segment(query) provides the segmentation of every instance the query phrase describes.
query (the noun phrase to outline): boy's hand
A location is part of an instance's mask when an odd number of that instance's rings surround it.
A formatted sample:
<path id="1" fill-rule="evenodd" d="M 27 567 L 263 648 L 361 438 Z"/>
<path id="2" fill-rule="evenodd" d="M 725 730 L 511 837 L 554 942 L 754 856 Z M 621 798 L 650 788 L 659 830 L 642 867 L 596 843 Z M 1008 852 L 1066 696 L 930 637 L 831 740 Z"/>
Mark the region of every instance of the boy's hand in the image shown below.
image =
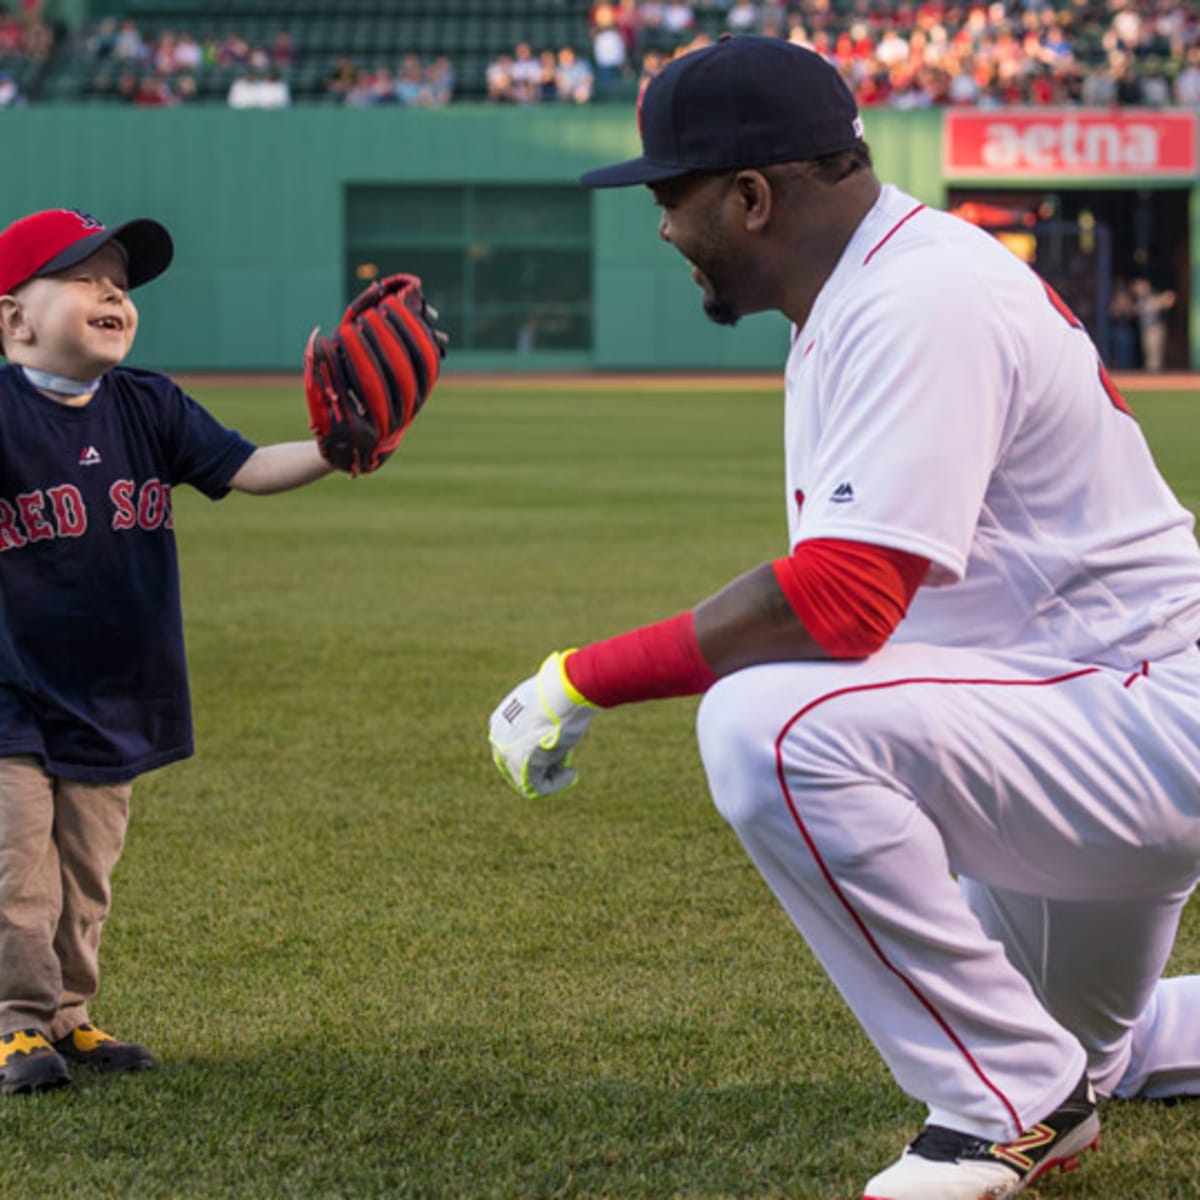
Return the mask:
<path id="1" fill-rule="evenodd" d="M 423 299 L 420 280 L 414 275 L 394 275 L 370 286 L 351 303 L 334 333 L 320 338 L 316 328 L 310 336 L 304 356 L 305 389 L 311 427 L 323 457 L 335 468 L 356 475 L 375 471 L 393 454 L 405 430 L 422 408 L 438 378 L 447 338 L 434 324 L 437 314 Z"/>

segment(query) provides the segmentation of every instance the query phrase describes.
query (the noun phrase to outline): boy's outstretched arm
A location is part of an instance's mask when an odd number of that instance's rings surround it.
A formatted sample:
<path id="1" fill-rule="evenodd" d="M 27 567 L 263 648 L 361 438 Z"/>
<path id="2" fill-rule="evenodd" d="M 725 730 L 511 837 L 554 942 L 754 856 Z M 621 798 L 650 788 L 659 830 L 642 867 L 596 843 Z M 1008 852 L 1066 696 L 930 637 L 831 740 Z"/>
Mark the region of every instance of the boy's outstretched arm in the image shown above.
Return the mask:
<path id="1" fill-rule="evenodd" d="M 418 277 L 398 273 L 372 285 L 355 297 L 334 333 L 322 338 L 314 328 L 304 354 L 304 380 L 310 427 L 317 440 L 279 443 L 257 448 L 229 482 L 234 489 L 253 494 L 268 494 L 302 487 L 338 469 L 354 476 L 375 471 L 391 456 L 411 422 L 421 410 L 439 376 L 447 338 L 434 324 L 438 313 L 425 302 Z"/>
<path id="2" fill-rule="evenodd" d="M 316 444 L 310 441 L 293 441 L 258 447 L 231 479 L 231 487 L 239 491 L 259 495 L 281 492 L 303 486 L 331 473 L 334 469 L 322 456 Z"/>

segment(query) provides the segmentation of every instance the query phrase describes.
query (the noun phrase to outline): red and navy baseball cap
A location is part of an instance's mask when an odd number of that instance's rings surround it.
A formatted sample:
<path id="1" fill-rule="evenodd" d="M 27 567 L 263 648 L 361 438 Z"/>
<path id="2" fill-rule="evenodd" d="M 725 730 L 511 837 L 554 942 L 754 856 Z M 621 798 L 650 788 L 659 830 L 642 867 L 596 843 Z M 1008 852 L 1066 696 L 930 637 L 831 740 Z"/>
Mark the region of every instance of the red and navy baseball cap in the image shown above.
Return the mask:
<path id="1" fill-rule="evenodd" d="M 863 127 L 852 92 L 833 65 L 817 53 L 782 39 L 757 35 L 726 35 L 712 45 L 676 57 L 648 82 L 639 105 L 638 116 L 644 155 L 584 173 L 578 182 L 593 188 L 655 183 L 694 172 L 713 172 L 817 158 L 849 149 L 862 140 Z"/>
<path id="2" fill-rule="evenodd" d="M 133 288 L 152 280 L 166 270 L 173 258 L 173 243 L 166 228 L 151 219 L 137 219 L 110 228 L 85 212 L 71 209 L 50 209 L 31 214 L 14 222 L 0 233 L 0 295 L 6 295 L 30 279 L 63 271 L 85 260 L 111 241 L 115 241 L 126 253 L 129 287 Z"/>

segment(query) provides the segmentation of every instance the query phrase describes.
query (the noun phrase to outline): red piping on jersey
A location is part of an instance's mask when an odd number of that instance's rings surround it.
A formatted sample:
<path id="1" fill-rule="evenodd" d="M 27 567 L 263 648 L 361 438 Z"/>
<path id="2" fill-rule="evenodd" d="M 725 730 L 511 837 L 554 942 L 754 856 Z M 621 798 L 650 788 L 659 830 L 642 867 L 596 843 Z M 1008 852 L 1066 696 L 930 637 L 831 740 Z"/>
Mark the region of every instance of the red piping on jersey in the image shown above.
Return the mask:
<path id="1" fill-rule="evenodd" d="M 1140 668 L 1129 676 L 1124 682 L 1123 687 L 1127 689 L 1140 678 L 1147 676 L 1149 672 L 1149 662 L 1144 660 Z"/>
<path id="2" fill-rule="evenodd" d="M 863 266 L 868 265 L 872 258 L 902 226 L 919 212 L 927 206 L 923 203 L 918 205 L 897 222 L 892 228 L 870 251 L 863 260 Z"/>
<path id="3" fill-rule="evenodd" d="M 1049 686 L 1098 673 L 1101 668 L 1089 667 L 1063 675 L 1041 680 L 967 679 L 915 677 L 854 686 L 839 689 L 814 699 L 788 719 L 775 741 L 775 752 L 777 775 L 783 796 L 798 831 L 826 882 L 881 964 L 902 983 L 962 1055 L 981 1082 L 1004 1105 L 1018 1135 L 1025 1127 L 1008 1097 L 988 1078 L 965 1045 L 932 1003 L 910 979 L 892 963 L 836 881 L 810 835 L 788 786 L 783 764 L 782 745 L 792 727 L 809 712 L 830 700 L 856 693 L 916 684 L 944 684 L 964 686 Z"/>

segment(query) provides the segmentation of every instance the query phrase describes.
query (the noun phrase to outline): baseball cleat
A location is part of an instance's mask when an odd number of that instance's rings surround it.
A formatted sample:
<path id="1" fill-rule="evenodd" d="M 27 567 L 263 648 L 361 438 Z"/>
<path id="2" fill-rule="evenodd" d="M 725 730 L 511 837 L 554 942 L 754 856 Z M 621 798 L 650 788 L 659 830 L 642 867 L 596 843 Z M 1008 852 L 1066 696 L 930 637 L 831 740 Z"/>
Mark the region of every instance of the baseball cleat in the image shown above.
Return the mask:
<path id="1" fill-rule="evenodd" d="M 1080 1153 L 1098 1146 L 1099 1126 L 1094 1093 L 1085 1074 L 1071 1096 L 1043 1121 L 1032 1126 L 1010 1143 L 994 1143 L 936 1125 L 928 1125 L 909 1145 L 899 1160 L 867 1183 L 862 1200 L 1006 1200 L 1019 1194 L 1037 1179 L 1053 1170 L 1068 1171 L 1077 1167 Z"/>
<path id="2" fill-rule="evenodd" d="M 28 1093 L 44 1091 L 71 1083 L 70 1076 L 66 1062 L 41 1032 L 35 1029 L 16 1031 L 0 1036 L 0 1093 Z"/>
<path id="3" fill-rule="evenodd" d="M 107 1073 L 130 1072 L 151 1069 L 155 1063 L 148 1048 L 140 1044 L 120 1041 L 91 1024 L 85 1022 L 54 1043 L 54 1048 L 67 1060 Z"/>

